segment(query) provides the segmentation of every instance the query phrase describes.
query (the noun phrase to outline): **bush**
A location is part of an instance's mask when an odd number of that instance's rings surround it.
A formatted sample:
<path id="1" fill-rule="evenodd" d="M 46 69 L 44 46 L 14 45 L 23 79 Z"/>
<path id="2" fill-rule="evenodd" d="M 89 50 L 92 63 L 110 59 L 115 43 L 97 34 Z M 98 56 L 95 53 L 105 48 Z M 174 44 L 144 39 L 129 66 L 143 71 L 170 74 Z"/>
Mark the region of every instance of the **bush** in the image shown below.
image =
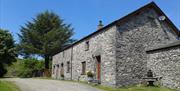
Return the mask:
<path id="1" fill-rule="evenodd" d="M 64 75 L 62 74 L 61 73 L 61 77 L 64 78 Z"/>
<path id="2" fill-rule="evenodd" d="M 93 76 L 93 73 L 90 71 L 87 72 L 87 77 L 89 77 L 93 78 L 94 74 Z"/>
<path id="3" fill-rule="evenodd" d="M 32 70 L 28 69 L 23 69 L 25 70 L 20 70 L 19 74 L 18 72 L 18 77 L 25 78 L 29 78 L 33 76 Z"/>
<path id="4" fill-rule="evenodd" d="M 36 75 L 36 72 L 41 71 L 44 69 L 44 61 L 42 61 L 35 59 L 18 59 L 16 63 L 15 61 L 9 68 L 8 66 L 8 73 L 6 74 L 7 76 L 16 77 L 21 77 L 25 78 L 28 77 L 26 78 L 32 77 Z"/>

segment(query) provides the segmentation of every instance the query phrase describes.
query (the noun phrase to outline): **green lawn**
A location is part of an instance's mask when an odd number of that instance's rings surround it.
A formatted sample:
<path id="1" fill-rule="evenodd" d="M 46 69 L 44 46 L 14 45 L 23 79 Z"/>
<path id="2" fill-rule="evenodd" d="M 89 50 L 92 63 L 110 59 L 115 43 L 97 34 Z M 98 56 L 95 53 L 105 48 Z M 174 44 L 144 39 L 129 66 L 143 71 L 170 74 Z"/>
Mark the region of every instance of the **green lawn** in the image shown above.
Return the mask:
<path id="1" fill-rule="evenodd" d="M 0 91 L 20 91 L 18 87 L 14 84 L 10 82 L 4 81 L 0 81 Z"/>
<path id="2" fill-rule="evenodd" d="M 91 86 L 101 89 L 105 91 L 176 91 L 178 90 L 174 90 L 163 87 L 153 87 L 139 86 L 128 87 L 124 88 L 126 87 L 118 88 L 107 87 L 99 85 L 91 85 Z"/>

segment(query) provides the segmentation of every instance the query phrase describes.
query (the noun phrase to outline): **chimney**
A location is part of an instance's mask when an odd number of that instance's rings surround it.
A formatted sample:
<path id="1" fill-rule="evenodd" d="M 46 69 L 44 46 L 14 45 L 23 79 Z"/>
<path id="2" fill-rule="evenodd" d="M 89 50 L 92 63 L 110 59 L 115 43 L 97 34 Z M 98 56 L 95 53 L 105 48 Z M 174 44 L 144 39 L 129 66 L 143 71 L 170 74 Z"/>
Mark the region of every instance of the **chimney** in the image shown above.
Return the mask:
<path id="1" fill-rule="evenodd" d="M 101 19 L 99 22 L 99 26 L 98 24 L 97 29 L 98 30 L 104 27 L 103 26 Z"/>

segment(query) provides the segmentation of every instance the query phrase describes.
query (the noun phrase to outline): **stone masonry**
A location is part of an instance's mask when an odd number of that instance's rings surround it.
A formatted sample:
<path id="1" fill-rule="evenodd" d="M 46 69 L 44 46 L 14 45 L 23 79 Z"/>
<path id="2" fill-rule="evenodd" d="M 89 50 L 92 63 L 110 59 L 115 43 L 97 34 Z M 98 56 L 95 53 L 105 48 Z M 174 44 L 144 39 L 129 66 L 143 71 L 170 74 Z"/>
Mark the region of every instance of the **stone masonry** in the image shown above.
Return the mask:
<path id="1" fill-rule="evenodd" d="M 57 79 L 63 79 L 62 74 L 66 80 L 76 80 L 87 81 L 87 75 L 82 73 L 83 68 L 81 64 L 85 62 L 85 72 L 90 71 L 94 73 L 94 79 L 99 80 L 102 85 L 117 87 L 138 84 L 142 82 L 142 78 L 145 77 L 148 70 L 151 69 L 156 76 L 160 77 L 162 76 L 161 82 L 163 86 L 180 89 L 180 84 L 179 80 L 180 75 L 179 71 L 180 51 L 178 48 L 174 49 L 162 51 L 158 51 L 154 53 L 147 53 L 147 50 L 155 48 L 159 46 L 164 45 L 171 43 L 175 41 L 179 41 L 178 38 L 180 36 L 180 32 L 173 27 L 168 21 L 159 19 L 160 16 L 164 16 L 166 20 L 168 18 L 157 7 L 154 3 L 150 3 L 134 12 L 121 19 L 114 22 L 104 27 L 76 42 L 59 53 L 53 56 L 52 71 L 52 78 Z M 97 67 L 98 60 L 97 57 L 100 57 L 100 67 Z M 88 43 L 88 51 L 86 49 Z M 69 64 L 70 70 L 68 67 Z M 100 75 L 100 77 L 97 76 Z"/>
<path id="2" fill-rule="evenodd" d="M 158 50 L 153 50 L 149 52 L 148 51 L 149 57 L 149 61 L 147 63 L 147 67 L 153 71 L 155 76 L 161 78 L 160 81 L 163 86 L 166 86 L 170 88 L 176 88 L 180 89 L 180 42 L 179 40 L 178 42 L 176 42 L 179 47 L 177 46 L 168 46 L 171 48 L 163 48 L 162 50 L 162 48 Z"/>
<path id="3" fill-rule="evenodd" d="M 67 63 L 67 61 L 69 61 L 72 63 L 72 79 L 75 80 L 86 80 L 87 78 L 87 76 L 85 75 L 81 75 L 82 66 L 81 63 L 85 61 L 86 61 L 86 70 L 89 71 L 95 71 L 95 58 L 93 57 L 101 55 L 102 64 L 101 65 L 101 83 L 105 85 L 112 85 L 112 86 L 116 84 L 115 81 L 115 74 L 116 76 L 115 70 L 116 70 L 114 65 L 116 64 L 115 51 L 115 34 L 116 28 L 115 26 L 110 28 L 106 31 L 102 32 L 97 35 L 95 35 L 87 40 L 80 43 L 64 51 L 64 57 L 61 56 L 63 56 L 63 52 L 62 52 L 58 54 L 53 57 L 53 64 L 56 64 Z M 90 46 L 88 51 L 85 51 L 85 42 L 88 41 L 89 41 Z M 64 76 L 65 74 L 65 79 L 71 79 L 70 77 L 70 73 L 66 73 L 65 71 Z M 73 61 L 71 62 L 70 60 L 71 56 L 72 53 L 73 57 Z M 64 66 L 64 70 L 67 70 L 66 66 L 65 68 Z M 57 73 L 59 78 L 60 73 Z M 73 49 L 73 53 L 70 52 L 72 52 Z M 60 70 L 60 69 L 61 68 L 57 69 Z"/>
<path id="4" fill-rule="evenodd" d="M 156 45 L 162 45 L 167 44 L 176 40 L 177 40 L 175 35 L 171 32 L 169 31 L 173 31 L 164 23 L 166 22 L 160 21 L 158 20 L 158 16 L 154 10 L 152 9 L 148 9 L 144 12 L 142 12 L 138 15 L 128 20 L 129 21 L 125 23 L 118 26 L 116 36 L 116 58 L 117 64 L 116 62 L 117 70 L 117 78 L 116 80 L 118 85 L 122 86 L 127 85 L 134 83 L 135 84 L 140 83 L 141 79 L 146 75 L 148 69 L 147 68 L 147 62 L 149 61 L 148 56 L 146 53 L 146 50 L 150 48 L 156 47 Z"/>

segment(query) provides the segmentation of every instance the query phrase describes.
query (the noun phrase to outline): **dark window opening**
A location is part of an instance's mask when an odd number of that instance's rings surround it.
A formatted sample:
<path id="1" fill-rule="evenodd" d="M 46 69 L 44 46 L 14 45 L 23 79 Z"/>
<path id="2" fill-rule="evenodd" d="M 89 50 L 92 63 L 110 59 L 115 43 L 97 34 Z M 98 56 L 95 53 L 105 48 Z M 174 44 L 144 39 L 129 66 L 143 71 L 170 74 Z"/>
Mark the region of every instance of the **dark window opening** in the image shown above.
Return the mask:
<path id="1" fill-rule="evenodd" d="M 58 63 L 57 68 L 59 68 L 59 64 Z"/>
<path id="2" fill-rule="evenodd" d="M 61 67 L 65 66 L 63 65 L 65 64 L 61 63 Z"/>
<path id="3" fill-rule="evenodd" d="M 89 41 L 86 41 L 85 46 L 85 51 L 89 50 Z"/>

